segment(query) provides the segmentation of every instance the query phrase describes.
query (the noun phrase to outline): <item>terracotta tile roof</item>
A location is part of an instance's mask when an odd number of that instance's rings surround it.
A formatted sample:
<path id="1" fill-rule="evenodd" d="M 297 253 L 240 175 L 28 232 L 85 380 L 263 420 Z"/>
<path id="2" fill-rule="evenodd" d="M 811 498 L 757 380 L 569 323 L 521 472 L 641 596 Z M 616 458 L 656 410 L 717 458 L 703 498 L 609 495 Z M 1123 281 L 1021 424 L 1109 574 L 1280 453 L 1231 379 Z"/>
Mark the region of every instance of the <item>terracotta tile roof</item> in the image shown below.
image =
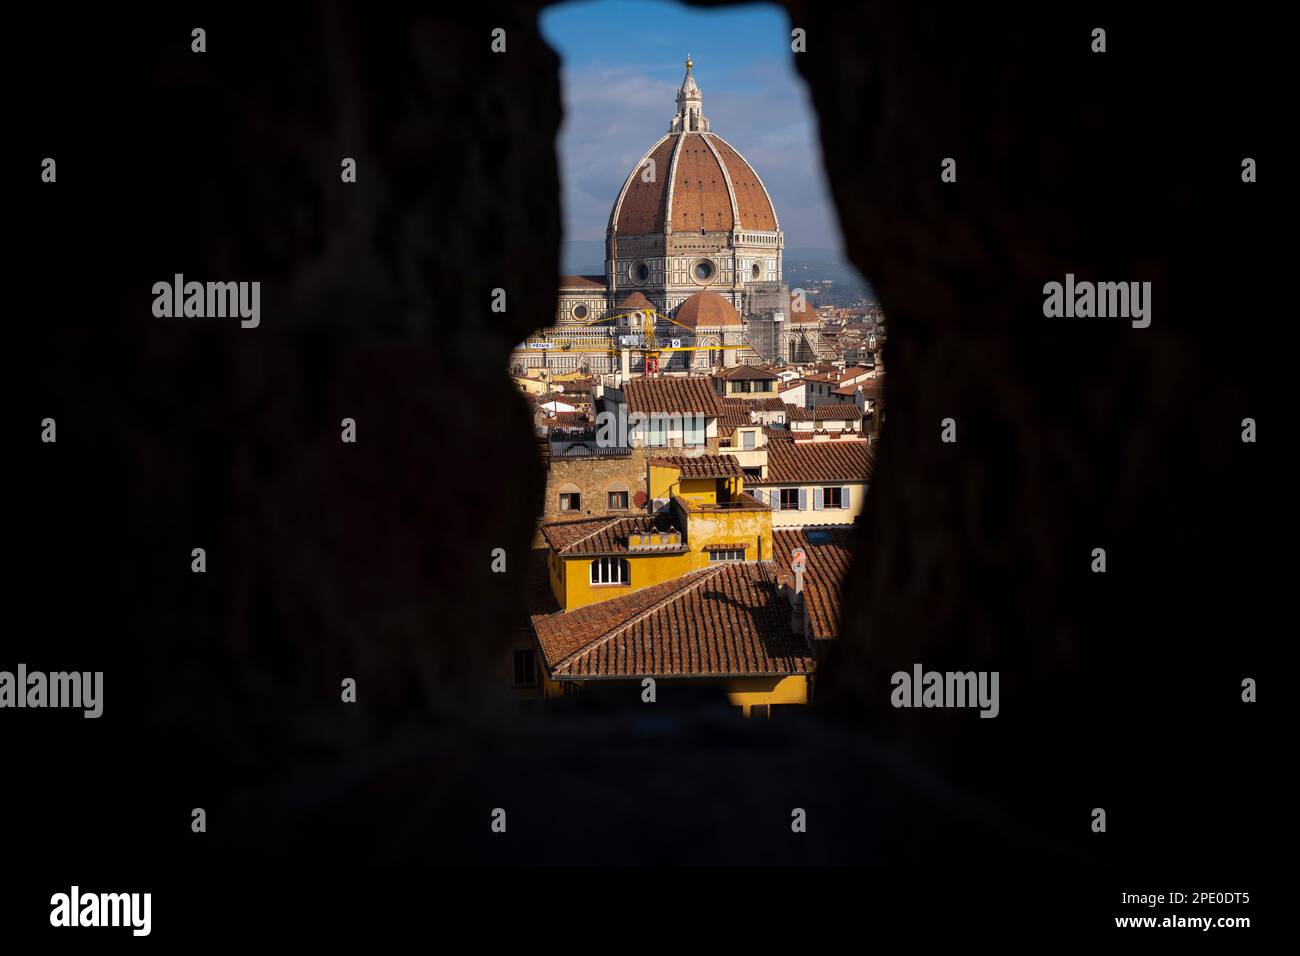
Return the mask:
<path id="1" fill-rule="evenodd" d="M 674 232 L 698 232 L 702 228 L 712 231 L 729 231 L 735 228 L 730 196 L 722 167 L 701 133 L 688 133 L 680 136 L 681 142 L 676 154 L 673 181 L 671 218 Z"/>
<path id="2" fill-rule="evenodd" d="M 793 441 L 793 435 L 787 427 L 773 426 L 766 426 L 763 430 L 768 440 L 769 444 L 774 441 Z M 747 479 L 752 484 L 756 479 Z"/>
<path id="3" fill-rule="evenodd" d="M 738 327 L 743 325 L 743 321 L 733 305 L 716 292 L 705 290 L 693 294 L 680 304 L 674 316 L 678 323 L 694 328 L 702 328 L 732 326 Z"/>
<path id="4" fill-rule="evenodd" d="M 551 392 L 537 397 L 538 404 L 544 405 L 555 402 L 576 407 L 584 403 L 579 397 L 566 393 L 557 393 Z"/>
<path id="5" fill-rule="evenodd" d="M 786 409 L 788 422 L 813 420 L 810 412 L 801 406 L 788 403 Z"/>
<path id="6" fill-rule="evenodd" d="M 563 389 L 564 393 L 576 392 L 581 393 L 585 392 L 590 393 L 594 386 L 595 382 L 594 378 L 588 377 L 584 378 L 566 379 L 555 382 L 554 384 L 557 389 Z"/>
<path id="7" fill-rule="evenodd" d="M 720 427 L 730 430 L 740 427 L 762 423 L 752 421 L 750 415 L 751 411 L 778 412 L 785 414 L 787 421 L 796 418 L 798 413 L 791 415 L 791 409 L 796 407 L 776 397 L 761 399 L 748 399 L 729 397 L 722 399 L 723 414 L 720 420 Z"/>
<path id="8" fill-rule="evenodd" d="M 679 530 L 668 515 L 610 517 L 604 516 L 561 520 L 543 523 L 540 530 L 547 543 L 556 553 L 568 556 L 629 553 L 627 538 L 630 533 Z"/>
<path id="9" fill-rule="evenodd" d="M 729 144 L 714 134 L 710 134 L 710 140 L 717 149 L 722 160 L 726 165 L 732 184 L 740 217 L 740 228 L 767 231 L 776 231 L 777 223 L 771 204 L 763 187 L 753 169 Z"/>
<path id="10" fill-rule="evenodd" d="M 829 402 L 815 405 L 807 414 L 817 421 L 856 421 L 862 416 L 855 404 L 843 402 Z"/>
<path id="11" fill-rule="evenodd" d="M 654 305 L 644 294 L 639 291 L 634 291 L 620 302 L 616 307 L 616 311 L 620 312 L 633 311 L 655 311 Z"/>
<path id="12" fill-rule="evenodd" d="M 616 224 L 616 231 L 623 235 L 632 235 L 664 232 L 666 199 L 666 190 L 663 184 L 667 181 L 671 155 L 677 137 L 667 136 L 650 152 L 649 159 L 653 160 L 656 174 L 648 183 L 640 174 L 649 164 L 640 164 L 631 171 L 627 180 Z"/>
<path id="13" fill-rule="evenodd" d="M 551 427 L 568 428 L 589 427 L 593 425 L 593 418 L 588 412 L 580 411 L 557 411 L 547 414 L 546 421 Z"/>
<path id="14" fill-rule="evenodd" d="M 747 413 L 751 410 L 785 412 L 788 404 L 778 397 L 758 398 L 759 399 L 729 396 L 722 399 L 724 409 L 740 408 Z"/>
<path id="15" fill-rule="evenodd" d="M 623 388 L 629 414 L 653 412 L 670 414 L 701 413 L 713 417 L 720 417 L 722 413 L 721 402 L 707 378 L 693 376 L 681 378 L 638 379 L 628 381 Z"/>
<path id="16" fill-rule="evenodd" d="M 795 324 L 817 322 L 821 320 L 817 314 L 815 306 L 804 298 L 801 310 L 797 294 L 791 293 L 789 300 L 788 314 L 791 322 Z"/>
<path id="17" fill-rule="evenodd" d="M 771 565 L 756 563 L 728 563 L 688 573 L 681 577 L 621 597 L 573 611 L 533 617 L 533 626 L 547 667 L 555 677 L 588 678 L 807 674 L 814 669 L 808 642 L 791 631 L 789 603 L 776 589 Z"/>
<path id="18" fill-rule="evenodd" d="M 737 459 L 733 455 L 719 454 L 705 454 L 696 456 L 662 456 L 647 459 L 647 464 L 663 464 L 680 469 L 682 478 L 712 478 L 743 477 L 744 473 Z"/>
<path id="19" fill-rule="evenodd" d="M 855 530 L 850 527 L 833 527 L 784 530 L 773 530 L 773 545 L 777 564 L 783 574 L 792 578 L 790 570 L 790 551 L 797 547 L 805 550 L 806 566 L 804 581 L 804 598 L 812 634 L 815 639 L 833 638 L 840 635 L 842 608 L 842 593 L 851 561 Z M 808 534 L 819 540 L 814 544 Z"/>
<path id="20" fill-rule="evenodd" d="M 753 424 L 750 415 L 750 406 L 742 400 L 723 400 L 723 413 L 720 419 L 720 427 L 727 430 L 731 430 Z"/>
<path id="21" fill-rule="evenodd" d="M 748 484 L 761 485 L 816 482 L 861 482 L 870 480 L 874 464 L 874 452 L 865 441 L 826 441 L 810 442 L 776 443 L 769 446 L 767 477 L 761 480 L 750 479 Z"/>
<path id="22" fill-rule="evenodd" d="M 728 380 L 774 380 L 778 378 L 776 374 L 768 370 L 753 366 L 745 365 L 738 365 L 728 369 L 722 369 L 714 373 L 715 377 Z"/>
<path id="23" fill-rule="evenodd" d="M 562 289 L 590 289 L 604 291 L 606 287 L 604 276 L 581 275 L 561 275 L 558 287 Z"/>

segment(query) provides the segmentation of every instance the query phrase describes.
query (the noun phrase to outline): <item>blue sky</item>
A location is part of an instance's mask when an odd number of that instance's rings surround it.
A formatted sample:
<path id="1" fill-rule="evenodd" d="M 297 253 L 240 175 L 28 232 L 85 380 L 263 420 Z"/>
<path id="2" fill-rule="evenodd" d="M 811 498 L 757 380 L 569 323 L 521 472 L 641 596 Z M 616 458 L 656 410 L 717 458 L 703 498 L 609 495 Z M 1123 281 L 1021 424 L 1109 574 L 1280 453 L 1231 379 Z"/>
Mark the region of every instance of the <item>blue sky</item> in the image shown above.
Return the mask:
<path id="1" fill-rule="evenodd" d="M 675 93 L 683 78 L 686 54 L 693 56 L 695 77 L 703 95 L 703 111 L 717 133 L 738 149 L 758 172 L 772 197 L 788 246 L 842 250 L 837 220 L 824 178 L 816 122 L 803 81 L 795 72 L 788 19 L 783 9 L 763 4 L 716 9 L 687 8 L 671 2 L 623 2 L 599 0 L 561 4 L 544 10 L 540 19 L 542 34 L 562 58 L 562 92 L 566 116 L 556 143 L 562 179 L 565 240 L 603 240 L 611 206 L 625 178 L 645 150 L 666 131 L 675 111 Z"/>

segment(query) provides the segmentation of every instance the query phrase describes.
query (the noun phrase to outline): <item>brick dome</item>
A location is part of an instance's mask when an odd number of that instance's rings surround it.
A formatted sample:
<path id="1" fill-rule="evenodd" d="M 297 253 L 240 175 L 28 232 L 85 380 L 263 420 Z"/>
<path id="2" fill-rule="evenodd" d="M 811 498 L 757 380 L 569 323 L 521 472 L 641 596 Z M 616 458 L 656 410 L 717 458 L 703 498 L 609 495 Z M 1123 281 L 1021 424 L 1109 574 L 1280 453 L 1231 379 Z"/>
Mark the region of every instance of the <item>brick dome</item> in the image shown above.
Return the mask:
<path id="1" fill-rule="evenodd" d="M 737 310 L 722 296 L 712 291 L 701 291 L 690 296 L 680 305 L 674 318 L 682 324 L 694 328 L 711 327 L 742 326 L 743 322 Z"/>
<path id="2" fill-rule="evenodd" d="M 649 311 L 653 311 L 655 308 L 652 302 L 642 293 L 638 291 L 632 293 L 615 307 L 620 312 L 638 310 Z"/>
<path id="3" fill-rule="evenodd" d="M 779 227 L 772 205 L 760 178 L 736 150 L 714 133 L 685 132 L 668 134 L 656 144 L 629 175 L 611 216 L 611 224 L 616 234 L 631 235 L 662 233 L 733 232 L 740 229 L 773 232 Z M 653 160 L 655 176 L 649 181 L 641 174 Z"/>
<path id="4" fill-rule="evenodd" d="M 717 135 L 703 112 L 701 91 L 695 80 L 690 58 L 676 98 L 677 109 L 664 136 L 654 142 L 627 176 L 612 204 L 606 232 L 605 268 L 608 302 L 619 321 L 630 311 L 626 304 L 611 306 L 638 291 L 657 305 L 659 314 L 678 315 L 685 326 L 743 328 L 740 311 L 753 284 L 781 284 L 784 235 L 771 200 L 758 175 L 734 147 Z M 705 352 L 672 355 L 675 370 L 705 362 Z M 667 328 L 658 328 L 655 334 L 678 337 Z"/>
<path id="5" fill-rule="evenodd" d="M 755 171 L 733 147 L 710 129 L 709 121 L 702 115 L 702 97 L 691 71 L 692 63 L 688 61 L 686 76 L 677 97 L 678 112 L 668 132 L 647 151 L 628 176 L 611 212 L 610 227 L 613 233 L 625 236 L 648 234 L 751 231 L 776 232 L 780 227 L 767 191 Z"/>
<path id="6" fill-rule="evenodd" d="M 790 324 L 795 325 L 801 324 L 820 325 L 820 317 L 815 306 L 805 297 L 802 303 L 802 311 L 799 307 L 800 303 L 797 295 L 791 292 L 787 319 Z"/>

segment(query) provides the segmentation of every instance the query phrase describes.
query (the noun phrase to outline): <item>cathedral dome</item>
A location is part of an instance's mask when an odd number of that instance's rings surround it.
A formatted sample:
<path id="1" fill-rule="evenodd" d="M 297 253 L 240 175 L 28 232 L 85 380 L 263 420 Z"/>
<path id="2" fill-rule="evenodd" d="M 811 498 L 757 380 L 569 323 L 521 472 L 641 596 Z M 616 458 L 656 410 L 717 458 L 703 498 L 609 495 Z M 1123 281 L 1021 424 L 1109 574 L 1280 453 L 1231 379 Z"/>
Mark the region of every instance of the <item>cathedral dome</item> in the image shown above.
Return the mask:
<path id="1" fill-rule="evenodd" d="M 742 326 L 743 322 L 737 310 L 722 296 L 712 291 L 701 291 L 690 296 L 679 307 L 675 318 L 677 322 L 692 328 Z"/>
<path id="2" fill-rule="evenodd" d="M 611 212 L 610 230 L 622 236 L 674 233 L 729 233 L 741 230 L 775 232 L 780 228 L 771 200 L 759 176 L 735 148 L 709 129 L 709 121 L 701 115 L 701 95 L 688 62 L 686 76 L 677 97 L 678 111 L 667 134 L 651 147 L 628 175 Z"/>
<path id="3" fill-rule="evenodd" d="M 689 132 L 668 134 L 655 145 L 629 174 L 610 221 L 616 234 L 639 235 L 654 233 L 732 232 L 740 229 L 773 232 L 779 227 L 769 196 L 756 172 L 733 147 L 714 133 Z M 641 175 L 644 169 L 654 169 L 653 178 Z"/>

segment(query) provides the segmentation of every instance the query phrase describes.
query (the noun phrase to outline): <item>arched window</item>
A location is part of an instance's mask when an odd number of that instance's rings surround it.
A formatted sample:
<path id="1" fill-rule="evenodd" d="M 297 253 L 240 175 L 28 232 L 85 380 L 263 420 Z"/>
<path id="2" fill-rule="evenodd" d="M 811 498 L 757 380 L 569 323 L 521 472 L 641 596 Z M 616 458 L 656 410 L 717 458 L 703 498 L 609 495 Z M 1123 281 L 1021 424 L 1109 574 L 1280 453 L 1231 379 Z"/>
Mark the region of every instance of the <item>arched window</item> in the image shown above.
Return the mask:
<path id="1" fill-rule="evenodd" d="M 592 560 L 590 568 L 590 583 L 595 584 L 628 584 L 630 580 L 630 571 L 629 562 L 622 558 L 606 556 Z"/>
<path id="2" fill-rule="evenodd" d="M 583 504 L 581 490 L 575 484 L 567 483 L 559 487 L 558 504 L 560 512 L 581 512 Z"/>

